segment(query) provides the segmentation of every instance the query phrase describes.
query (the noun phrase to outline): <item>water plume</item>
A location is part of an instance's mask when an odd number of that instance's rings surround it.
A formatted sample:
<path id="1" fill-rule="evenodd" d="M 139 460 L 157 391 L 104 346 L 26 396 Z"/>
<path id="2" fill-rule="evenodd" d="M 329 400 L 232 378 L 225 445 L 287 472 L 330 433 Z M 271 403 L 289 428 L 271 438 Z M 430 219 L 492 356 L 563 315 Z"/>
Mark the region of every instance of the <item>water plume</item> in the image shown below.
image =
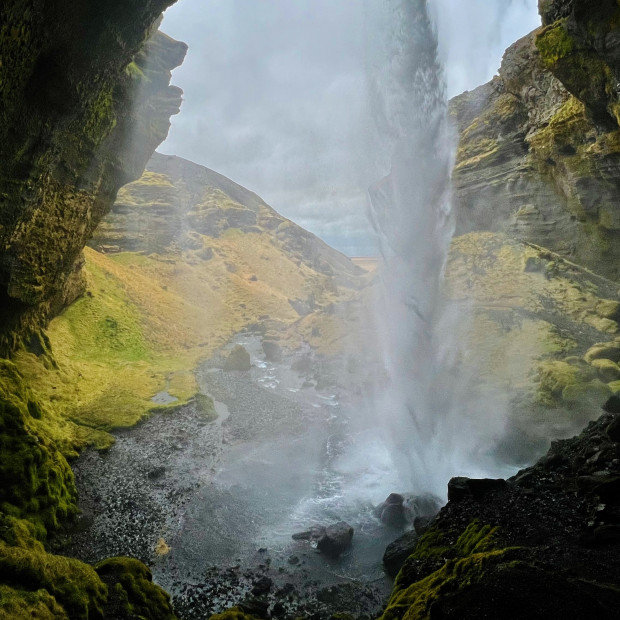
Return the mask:
<path id="1" fill-rule="evenodd" d="M 455 141 L 449 126 L 445 80 L 437 55 L 437 35 L 430 18 L 426 0 L 399 0 L 391 3 L 390 23 L 381 56 L 372 71 L 371 90 L 379 139 L 378 150 L 389 162 L 389 173 L 369 189 L 369 216 L 378 238 L 382 261 L 380 268 L 376 309 L 376 319 L 380 357 L 387 376 L 386 385 L 375 393 L 374 404 L 403 485 L 413 492 L 429 491 L 444 494 L 448 478 L 458 474 L 483 475 L 491 466 L 484 461 L 489 442 L 499 429 L 480 417 L 478 408 L 466 394 L 467 381 L 457 370 L 459 356 L 454 335 L 457 316 L 447 307 L 442 294 L 442 280 L 453 230 L 450 177 L 454 161 Z"/>

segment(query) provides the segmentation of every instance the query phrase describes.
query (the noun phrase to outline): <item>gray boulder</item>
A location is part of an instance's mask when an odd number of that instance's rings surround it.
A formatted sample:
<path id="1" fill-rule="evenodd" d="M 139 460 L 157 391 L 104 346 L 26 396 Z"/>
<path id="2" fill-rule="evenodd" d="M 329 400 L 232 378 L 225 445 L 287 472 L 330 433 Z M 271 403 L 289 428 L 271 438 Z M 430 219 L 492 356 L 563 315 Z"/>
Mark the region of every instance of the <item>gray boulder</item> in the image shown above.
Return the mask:
<path id="1" fill-rule="evenodd" d="M 317 548 L 323 553 L 331 557 L 337 557 L 351 546 L 354 529 L 347 523 L 342 521 L 326 527 L 323 535 L 317 540 Z"/>

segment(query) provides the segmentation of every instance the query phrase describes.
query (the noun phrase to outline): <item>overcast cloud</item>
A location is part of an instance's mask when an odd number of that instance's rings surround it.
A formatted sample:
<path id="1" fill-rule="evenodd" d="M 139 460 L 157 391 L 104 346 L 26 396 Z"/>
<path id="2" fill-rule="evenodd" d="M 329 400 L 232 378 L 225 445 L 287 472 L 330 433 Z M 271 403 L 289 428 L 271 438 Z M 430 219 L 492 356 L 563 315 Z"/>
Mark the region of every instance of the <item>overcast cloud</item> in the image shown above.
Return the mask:
<path id="1" fill-rule="evenodd" d="M 367 98 L 366 67 L 376 22 L 374 12 L 389 0 L 180 0 L 166 12 L 162 30 L 190 45 L 185 63 L 174 74 L 174 82 L 186 92 L 181 114 L 174 118 L 169 137 L 159 151 L 178 155 L 215 170 L 259 194 L 275 209 L 351 256 L 373 253 L 373 237 L 365 215 L 366 188 L 378 179 L 379 171 L 371 151 L 372 119 Z M 431 0 L 450 96 L 488 81 L 499 67 L 504 48 L 540 24 L 536 0 Z"/>

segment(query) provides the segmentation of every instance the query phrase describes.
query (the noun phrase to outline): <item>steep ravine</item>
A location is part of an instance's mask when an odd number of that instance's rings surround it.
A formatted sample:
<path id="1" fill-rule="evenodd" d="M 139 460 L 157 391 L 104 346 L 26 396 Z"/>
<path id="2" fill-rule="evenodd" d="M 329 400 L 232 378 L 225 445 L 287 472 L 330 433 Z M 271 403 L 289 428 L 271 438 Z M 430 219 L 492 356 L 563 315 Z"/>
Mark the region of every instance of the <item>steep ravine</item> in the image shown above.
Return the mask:
<path id="1" fill-rule="evenodd" d="M 212 171 L 199 172 L 176 158 L 154 160 L 153 169 L 139 179 L 149 157 L 167 133 L 170 114 L 178 113 L 181 92 L 169 86 L 170 70 L 182 61 L 186 47 L 156 31 L 158 17 L 170 0 L 61 3 L 51 0 L 9 0 L 0 7 L 0 355 L 0 501 L 0 618 L 175 618 L 167 595 L 153 583 L 149 568 L 134 559 L 118 558 L 91 565 L 49 553 L 46 539 L 77 511 L 76 487 L 68 461 L 89 445 L 109 449 L 112 428 L 132 426 L 148 411 L 151 396 L 163 386 L 186 403 L 196 391 L 194 364 L 231 338 L 218 321 L 202 324 L 200 343 L 166 325 L 169 308 L 192 308 L 185 300 L 195 291 L 193 313 L 218 298 L 218 307 L 234 306 L 235 331 L 249 325 L 265 302 L 268 340 L 292 351 L 301 340 L 328 356 L 341 345 L 336 312 L 352 312 L 358 322 L 368 280 L 338 255 L 277 217 L 257 197 Z M 619 292 L 619 150 L 620 7 L 614 0 L 540 0 L 543 27 L 510 47 L 495 80 L 452 101 L 452 113 L 461 135 L 454 178 L 461 236 L 455 240 L 448 268 L 451 300 L 476 316 L 466 345 L 482 358 L 480 387 L 491 376 L 493 392 L 519 396 L 511 458 L 528 460 L 547 441 L 549 424 L 558 435 L 597 416 L 604 402 L 609 412 L 577 438 L 553 444 L 548 456 L 506 482 L 454 480 L 449 502 L 411 553 L 399 576 L 384 618 L 551 618 L 618 617 L 620 572 L 618 565 L 618 396 L 620 389 Z M 209 180 L 211 191 L 188 207 L 197 230 L 162 231 L 154 191 L 187 196 L 195 189 L 186 177 L 176 188 L 167 175 L 187 168 Z M 122 185 L 134 179 L 93 244 L 104 252 L 83 249 Z M 279 281 L 258 260 L 268 250 L 291 280 Z M 197 417 L 210 414 L 210 401 L 197 397 L 186 406 Z M 136 234 L 145 207 L 156 217 L 144 235 Z M 110 382 L 116 372 L 126 384 L 115 401 Z M 156 300 L 156 311 L 145 317 L 139 310 L 143 299 Z M 251 287 L 262 289 L 261 303 L 249 305 Z M 336 591 L 327 610 L 336 610 L 346 589 Z M 193 592 L 204 601 L 212 592 L 207 585 Z M 173 274 L 181 276 L 169 291 L 164 279 Z M 520 353 L 516 364 L 506 363 L 508 351 Z M 210 261 L 214 277 L 198 275 Z M 294 297 L 277 288 L 294 283 Z M 43 328 L 65 307 L 48 334 Z M 236 282 L 232 296 L 224 291 L 230 281 Z M 231 611 L 222 617 L 250 617 Z M 317 372 L 316 385 L 328 374 Z M 85 332 L 94 336 L 82 346 Z"/>

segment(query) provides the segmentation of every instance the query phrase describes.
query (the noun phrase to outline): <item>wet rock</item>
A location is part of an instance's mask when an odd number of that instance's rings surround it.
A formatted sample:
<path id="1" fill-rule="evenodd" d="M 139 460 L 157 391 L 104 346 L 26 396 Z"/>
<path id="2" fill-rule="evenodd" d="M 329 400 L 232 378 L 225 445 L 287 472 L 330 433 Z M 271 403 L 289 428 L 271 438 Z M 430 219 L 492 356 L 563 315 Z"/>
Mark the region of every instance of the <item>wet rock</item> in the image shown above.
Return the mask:
<path id="1" fill-rule="evenodd" d="M 406 522 L 404 506 L 405 497 L 401 494 L 395 493 L 391 493 L 384 502 L 377 506 L 375 510 L 375 513 L 380 520 L 387 525 L 394 527 L 403 527 Z"/>
<path id="2" fill-rule="evenodd" d="M 299 557 L 295 555 L 291 555 L 288 559 L 288 563 L 292 565 L 297 565 L 299 562 Z"/>
<path id="3" fill-rule="evenodd" d="M 607 436 L 613 441 L 620 444 L 620 416 L 614 418 L 614 420 L 607 426 L 606 431 Z M 620 407 L 620 398 L 616 397 L 614 398 L 618 398 L 618 404 Z"/>
<path id="4" fill-rule="evenodd" d="M 272 579 L 266 576 L 262 576 L 255 582 L 253 586 L 251 591 L 254 596 L 260 596 L 268 593 L 271 589 L 273 583 Z"/>
<path id="5" fill-rule="evenodd" d="M 616 394 L 608 398 L 603 407 L 604 410 L 609 413 L 614 413 L 616 414 L 620 413 L 620 395 Z M 618 441 L 618 439 L 614 439 L 614 441 Z"/>
<path id="6" fill-rule="evenodd" d="M 428 517 L 415 517 L 413 524 L 416 534 L 421 535 L 425 533 L 428 529 L 433 520 L 433 517 Z"/>
<path id="7" fill-rule="evenodd" d="M 404 527 L 405 525 L 414 521 L 416 517 L 432 517 L 437 514 L 443 502 L 437 497 L 431 494 L 413 495 L 407 494 L 391 493 L 382 504 L 378 505 L 375 510 L 376 516 L 385 524 L 392 527 Z"/>
<path id="8" fill-rule="evenodd" d="M 388 545 L 383 556 L 383 562 L 386 573 L 391 576 L 395 576 L 409 556 L 413 553 L 419 537 L 416 531 L 409 531 Z"/>
<path id="9" fill-rule="evenodd" d="M 348 523 L 342 521 L 326 527 L 323 535 L 317 540 L 317 548 L 326 555 L 333 557 L 337 557 L 351 546 L 354 530 Z"/>
<path id="10" fill-rule="evenodd" d="M 250 370 L 251 366 L 250 354 L 247 351 L 242 345 L 236 345 L 231 351 L 224 364 L 223 371 L 246 371 Z"/>
<path id="11" fill-rule="evenodd" d="M 448 484 L 448 500 L 457 502 L 467 497 L 472 497 L 478 499 L 492 491 L 503 489 L 506 485 L 505 479 L 473 479 L 465 477 L 453 477 Z"/>
<path id="12" fill-rule="evenodd" d="M 277 363 L 282 361 L 282 350 L 279 344 L 272 340 L 263 340 L 262 345 L 263 350 L 265 354 L 265 357 L 268 361 Z"/>

